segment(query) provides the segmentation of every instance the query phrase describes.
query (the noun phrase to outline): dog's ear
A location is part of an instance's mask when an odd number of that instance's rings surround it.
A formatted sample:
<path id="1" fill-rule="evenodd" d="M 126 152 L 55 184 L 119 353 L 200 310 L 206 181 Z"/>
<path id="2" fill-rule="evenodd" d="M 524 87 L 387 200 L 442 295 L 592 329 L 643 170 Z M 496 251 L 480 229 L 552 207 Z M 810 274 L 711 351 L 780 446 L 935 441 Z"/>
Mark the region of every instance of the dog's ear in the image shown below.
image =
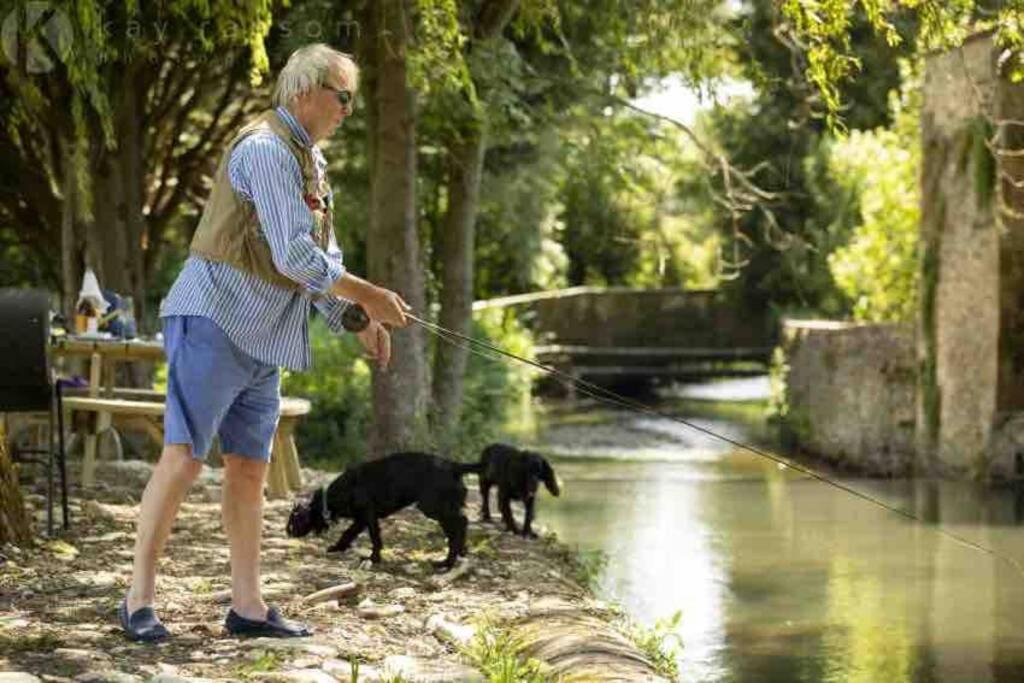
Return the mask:
<path id="1" fill-rule="evenodd" d="M 560 496 L 560 487 L 556 476 L 553 469 L 546 459 L 539 455 L 542 468 L 541 478 L 545 486 L 553 496 Z"/>

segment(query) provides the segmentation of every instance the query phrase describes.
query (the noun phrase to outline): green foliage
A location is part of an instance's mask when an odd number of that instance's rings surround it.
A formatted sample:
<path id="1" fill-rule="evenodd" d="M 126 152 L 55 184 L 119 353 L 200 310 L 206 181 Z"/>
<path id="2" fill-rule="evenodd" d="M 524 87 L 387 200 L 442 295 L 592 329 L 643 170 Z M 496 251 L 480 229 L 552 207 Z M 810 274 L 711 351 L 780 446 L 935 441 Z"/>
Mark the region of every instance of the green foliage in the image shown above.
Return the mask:
<path id="1" fill-rule="evenodd" d="M 861 61 L 851 52 L 852 18 L 857 15 L 865 16 L 870 27 L 890 45 L 895 46 L 903 39 L 898 25 L 908 15 L 917 23 L 916 37 L 923 50 L 945 49 L 959 45 L 971 34 L 988 30 L 995 31 L 996 44 L 1001 48 L 1000 67 L 1015 83 L 1024 78 L 1024 59 L 1021 54 L 1024 43 L 1024 1 L 1014 0 L 994 4 L 985 0 L 784 0 L 782 9 L 806 55 L 806 76 L 817 88 L 822 97 L 826 116 L 833 127 L 841 123 L 839 114 L 843 103 L 839 90 L 840 85 L 861 71 Z"/>
<path id="2" fill-rule="evenodd" d="M 476 93 L 463 52 L 463 47 L 467 39 L 459 23 L 459 7 L 455 0 L 416 0 L 417 25 L 414 46 L 409 55 L 410 84 L 418 91 L 427 97 L 435 90 L 463 94 L 473 106 L 477 105 Z"/>
<path id="3" fill-rule="evenodd" d="M 996 160 L 990 146 L 993 135 L 993 125 L 985 116 L 976 116 L 968 121 L 963 134 L 963 146 L 960 163 L 960 171 L 970 174 L 976 202 L 979 209 L 990 205 L 996 182 Z"/>
<path id="4" fill-rule="evenodd" d="M 682 613 L 678 610 L 669 617 L 658 619 L 653 626 L 648 628 L 638 623 L 627 623 L 627 631 L 633 641 L 652 662 L 658 674 L 671 680 L 677 680 L 679 675 L 678 664 L 676 659 L 677 653 L 682 647 L 682 639 L 678 632 L 682 619 Z"/>
<path id="5" fill-rule="evenodd" d="M 372 415 L 371 370 L 355 334 L 334 335 L 318 317 L 310 326 L 310 342 L 313 352 L 313 368 L 304 372 L 283 372 L 281 394 L 311 399 L 313 411 L 300 422 L 296 435 L 298 448 L 305 463 L 328 469 L 338 469 L 365 458 L 368 429 Z M 530 375 L 525 366 L 506 359 L 484 358 L 471 354 L 467 366 L 462 421 L 445 456 L 460 459 L 475 459 L 484 445 L 502 434 L 513 433 L 530 428 L 531 412 Z M 474 323 L 472 334 L 519 355 L 531 357 L 533 344 L 531 336 L 514 318 L 496 309 L 481 311 Z"/>
<path id="6" fill-rule="evenodd" d="M 920 106 L 920 93 L 916 80 L 910 79 L 903 100 L 899 104 L 893 128 L 864 132 L 855 131 L 850 135 L 841 138 L 832 146 L 828 169 L 841 187 L 857 196 L 860 216 L 854 227 L 848 244 L 829 255 L 829 265 L 839 287 L 854 302 L 853 315 L 858 321 L 911 321 L 916 313 L 919 272 L 918 241 L 920 214 L 920 144 L 917 124 Z"/>
<path id="7" fill-rule="evenodd" d="M 339 469 L 348 464 L 362 460 L 366 455 L 365 447 L 372 406 L 370 391 L 371 372 L 367 361 L 362 359 L 363 351 L 355 335 L 347 334 L 338 337 L 331 332 L 318 317 L 310 326 L 310 342 L 313 352 L 313 367 L 307 372 L 284 372 L 282 380 L 282 395 L 298 396 L 310 399 L 312 403 L 312 412 L 302 420 L 296 433 L 297 445 L 305 463 Z"/>
<path id="8" fill-rule="evenodd" d="M 493 683 L 544 683 L 550 679 L 543 672 L 542 664 L 534 659 L 524 659 L 520 656 L 524 645 L 506 629 L 502 628 L 493 618 L 486 616 L 477 622 L 477 630 L 472 640 L 463 648 L 463 655 Z"/>
<path id="9" fill-rule="evenodd" d="M 847 315 L 852 303 L 834 280 L 827 256 L 846 243 L 859 214 L 857 195 L 833 182 L 828 172 L 830 132 L 816 114 L 814 94 L 794 71 L 791 25 L 784 21 L 774 0 L 748 0 L 742 4 L 733 27 L 739 38 L 736 50 L 740 77 L 754 85 L 755 93 L 751 101 L 733 101 L 710 112 L 703 124 L 733 165 L 749 171 L 760 187 L 777 195 L 761 209 L 737 216 L 714 201 L 726 189 L 717 177 L 709 190 L 695 192 L 692 184 L 681 186 L 681 195 L 693 202 L 703 202 L 714 214 L 714 220 L 727 261 L 725 271 L 735 279 L 723 285 L 748 306 L 768 307 L 779 313 L 836 316 Z M 863 14 L 850 14 L 850 51 L 866 68 L 859 80 L 840 83 L 842 97 L 849 105 L 847 121 L 852 130 L 871 129 L 890 123 L 888 93 L 900 85 L 898 58 L 914 48 L 910 39 L 893 48 L 873 35 Z M 901 24 L 900 31 L 911 32 Z"/>
<path id="10" fill-rule="evenodd" d="M 468 359 L 465 380 L 463 405 L 459 424 L 446 448 L 446 456 L 461 460 L 475 460 L 484 446 L 502 436 L 522 434 L 532 428 L 531 370 L 522 363 L 489 353 L 486 357 L 472 352 Z M 472 328 L 473 336 L 522 357 L 533 358 L 533 337 L 510 312 L 496 308 L 482 310 L 475 313 Z M 444 343 L 435 338 L 435 343 Z"/>
<path id="11" fill-rule="evenodd" d="M 575 580 L 592 592 L 596 592 L 599 586 L 600 579 L 608 564 L 608 556 L 603 550 L 586 550 L 577 548 L 568 557 Z"/>
<path id="12" fill-rule="evenodd" d="M 694 204 L 678 191 L 683 178 L 702 178 L 706 172 L 686 150 L 681 133 L 673 126 L 630 112 L 585 122 L 563 141 L 565 162 L 559 198 L 561 205 L 559 239 L 568 259 L 567 283 L 571 285 L 706 286 L 715 284 L 714 260 L 718 242 L 706 204 Z"/>
<path id="13" fill-rule="evenodd" d="M 272 650 L 257 650 L 254 654 L 252 660 L 245 664 L 240 665 L 236 670 L 238 677 L 245 680 L 254 680 L 259 679 L 262 674 L 275 671 L 279 669 L 284 659 L 280 654 Z"/>

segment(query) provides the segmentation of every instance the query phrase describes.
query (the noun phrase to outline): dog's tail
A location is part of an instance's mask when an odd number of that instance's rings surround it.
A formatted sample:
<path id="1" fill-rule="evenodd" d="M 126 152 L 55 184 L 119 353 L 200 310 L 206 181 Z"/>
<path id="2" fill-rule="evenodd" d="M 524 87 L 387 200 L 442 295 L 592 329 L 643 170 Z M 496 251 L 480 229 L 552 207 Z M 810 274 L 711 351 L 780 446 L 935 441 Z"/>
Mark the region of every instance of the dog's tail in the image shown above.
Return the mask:
<path id="1" fill-rule="evenodd" d="M 482 469 L 482 463 L 455 463 L 456 473 L 460 476 L 470 473 L 480 473 Z"/>

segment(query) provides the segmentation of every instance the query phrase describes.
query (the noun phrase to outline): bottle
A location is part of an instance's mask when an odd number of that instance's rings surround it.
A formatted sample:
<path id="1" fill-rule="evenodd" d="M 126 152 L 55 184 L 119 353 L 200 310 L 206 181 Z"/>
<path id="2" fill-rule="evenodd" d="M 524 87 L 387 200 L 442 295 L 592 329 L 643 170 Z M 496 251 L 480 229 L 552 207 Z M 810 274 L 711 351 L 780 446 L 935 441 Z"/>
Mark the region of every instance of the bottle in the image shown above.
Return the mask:
<path id="1" fill-rule="evenodd" d="M 84 298 L 80 300 L 76 309 L 75 322 L 75 329 L 77 334 L 96 333 L 98 328 L 98 313 L 95 306 L 90 299 Z"/>
<path id="2" fill-rule="evenodd" d="M 129 296 L 123 296 L 121 302 L 121 308 L 122 336 L 126 339 L 133 339 L 137 334 L 136 322 L 135 318 L 133 297 Z"/>

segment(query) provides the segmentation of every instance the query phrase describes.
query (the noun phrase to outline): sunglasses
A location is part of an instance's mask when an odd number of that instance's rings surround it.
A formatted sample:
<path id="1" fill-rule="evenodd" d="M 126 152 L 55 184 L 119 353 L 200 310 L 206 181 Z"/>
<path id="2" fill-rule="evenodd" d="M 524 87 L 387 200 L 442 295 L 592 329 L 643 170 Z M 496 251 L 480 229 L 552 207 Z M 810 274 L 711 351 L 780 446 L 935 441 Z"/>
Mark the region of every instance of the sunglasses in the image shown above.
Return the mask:
<path id="1" fill-rule="evenodd" d="M 354 107 L 354 97 L 352 91 L 345 89 L 337 89 L 328 85 L 322 86 L 334 93 L 340 105 L 350 110 Z"/>

